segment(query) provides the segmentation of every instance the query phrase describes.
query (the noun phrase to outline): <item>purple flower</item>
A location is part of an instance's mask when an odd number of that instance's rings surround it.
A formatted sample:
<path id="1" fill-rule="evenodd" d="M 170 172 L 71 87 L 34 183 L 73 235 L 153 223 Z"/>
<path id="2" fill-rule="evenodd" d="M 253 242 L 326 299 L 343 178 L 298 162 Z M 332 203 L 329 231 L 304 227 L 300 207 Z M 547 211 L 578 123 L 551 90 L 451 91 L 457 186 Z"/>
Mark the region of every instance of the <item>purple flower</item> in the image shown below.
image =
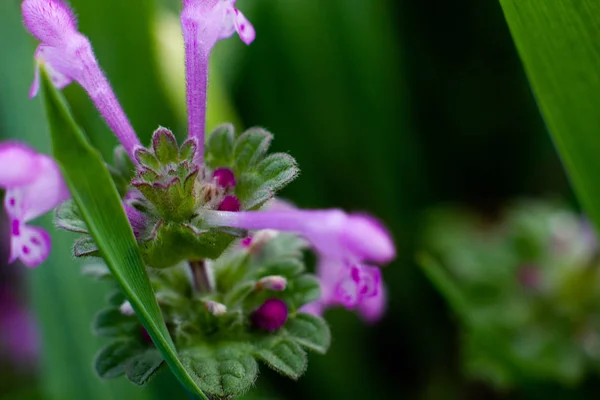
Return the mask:
<path id="1" fill-rule="evenodd" d="M 187 99 L 189 136 L 197 139 L 199 146 L 196 156 L 199 163 L 203 160 L 204 146 L 209 59 L 212 49 L 218 40 L 230 37 L 236 30 L 240 37 L 246 44 L 250 44 L 256 37 L 254 28 L 239 10 L 235 8 L 236 0 L 183 0 L 184 7 L 181 16 L 181 20 L 185 45 L 186 63 Z"/>
<path id="2" fill-rule="evenodd" d="M 0 173 L 0 188 L 6 189 L 4 205 L 10 221 L 11 237 L 11 249 L 9 262 L 14 262 L 18 257 L 27 267 L 34 267 L 40 264 L 48 257 L 51 246 L 51 239 L 47 232 L 41 228 L 28 226 L 28 222 L 48 212 L 70 197 L 69 193 L 58 167 L 50 157 L 37 153 L 25 145 L 13 142 L 0 144 L 0 165 L 4 165 Z"/>
<path id="3" fill-rule="evenodd" d="M 224 226 L 250 230 L 271 229 L 298 233 L 310 242 L 319 255 L 320 259 L 317 273 L 321 283 L 322 295 L 318 301 L 305 307 L 303 311 L 320 314 L 325 308 L 340 305 L 350 309 L 355 309 L 367 320 L 374 323 L 385 311 L 385 292 L 379 268 L 364 264 L 369 262 L 380 264 L 386 263 L 395 258 L 395 247 L 387 230 L 374 218 L 360 214 L 348 214 L 340 210 L 298 210 L 288 205 L 283 206 L 278 202 L 276 208 L 272 210 L 252 212 L 232 212 L 206 211 L 200 216 L 206 224 L 217 226 Z"/>
<path id="4" fill-rule="evenodd" d="M 0 347 L 17 363 L 26 366 L 28 366 L 35 362 L 39 353 L 39 341 L 34 319 L 27 309 L 20 304 L 12 292 L 6 289 L 0 288 L 0 329 L 3 333 L 0 336 Z"/>
<path id="5" fill-rule="evenodd" d="M 251 316 L 253 325 L 261 329 L 272 332 L 278 330 L 286 323 L 288 316 L 288 309 L 286 303 L 282 300 L 275 298 L 266 300 Z"/>
<path id="6" fill-rule="evenodd" d="M 201 216 L 206 224 L 216 226 L 229 227 L 252 230 L 271 229 L 298 233 L 306 238 L 320 254 L 335 260 L 347 260 L 353 263 L 371 262 L 380 263 L 386 263 L 395 258 L 395 247 L 387 230 L 374 218 L 359 214 L 348 214 L 340 210 L 285 210 L 281 211 L 234 212 L 216 211 L 206 211 Z"/>
<path id="7" fill-rule="evenodd" d="M 69 84 L 74 80 L 85 89 L 111 129 L 116 135 L 133 161 L 135 162 L 134 151 L 140 144 L 138 137 L 121 107 L 111 87 L 99 66 L 88 39 L 78 32 L 76 20 L 72 11 L 62 0 L 23 0 L 22 9 L 25 26 L 41 43 L 36 50 L 35 57 L 39 64 L 43 64 L 48 72 L 52 81 L 57 88 L 61 89 Z M 31 98 L 38 94 L 40 83 L 40 74 L 38 66 L 30 93 Z"/>

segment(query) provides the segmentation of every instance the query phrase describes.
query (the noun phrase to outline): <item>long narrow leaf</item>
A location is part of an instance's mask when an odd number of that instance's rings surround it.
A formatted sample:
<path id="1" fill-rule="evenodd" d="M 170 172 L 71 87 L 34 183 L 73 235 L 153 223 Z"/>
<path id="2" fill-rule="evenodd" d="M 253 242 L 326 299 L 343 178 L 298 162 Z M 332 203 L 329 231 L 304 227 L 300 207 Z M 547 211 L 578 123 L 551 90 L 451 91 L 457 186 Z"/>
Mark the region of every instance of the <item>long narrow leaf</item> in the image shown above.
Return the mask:
<path id="1" fill-rule="evenodd" d="M 206 398 L 177 357 L 177 352 L 164 322 L 147 275 L 142 258 L 116 189 L 97 151 L 92 148 L 74 120 L 63 97 L 52 85 L 47 75 L 43 73 L 43 85 L 47 115 L 50 125 L 54 156 L 61 168 L 72 195 L 80 209 L 94 239 L 114 277 L 120 285 L 141 321 L 172 371 L 186 388 L 201 397 Z"/>
<path id="2" fill-rule="evenodd" d="M 540 107 L 575 190 L 581 203 L 598 228 L 600 227 L 600 0 L 501 0 L 504 13 Z"/>

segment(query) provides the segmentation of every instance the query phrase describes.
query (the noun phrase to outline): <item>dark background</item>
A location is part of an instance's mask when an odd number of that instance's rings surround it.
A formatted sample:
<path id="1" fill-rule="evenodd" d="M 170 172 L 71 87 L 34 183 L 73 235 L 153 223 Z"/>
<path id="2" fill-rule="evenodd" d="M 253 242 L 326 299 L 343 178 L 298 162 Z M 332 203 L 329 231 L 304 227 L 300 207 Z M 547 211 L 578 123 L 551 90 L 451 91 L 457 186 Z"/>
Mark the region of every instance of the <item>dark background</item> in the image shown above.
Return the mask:
<path id="1" fill-rule="evenodd" d="M 579 388 L 565 388 L 551 382 L 527 382 L 511 391 L 500 393 L 479 382 L 472 382 L 461 373 L 456 320 L 414 261 L 424 212 L 434 206 L 452 203 L 472 207 L 493 218 L 500 207 L 515 197 L 557 195 L 571 197 L 568 185 L 535 103 L 498 2 L 475 0 L 436 1 L 360 0 L 239 0 L 238 4 L 257 28 L 257 40 L 247 49 L 236 37 L 218 44 L 213 65 L 224 106 L 210 105 L 214 122 L 234 114 L 239 129 L 261 124 L 275 134 L 274 150 L 290 152 L 299 162 L 303 174 L 282 194 L 302 207 L 365 210 L 387 222 L 396 240 L 399 258 L 383 271 L 390 298 L 388 313 L 380 323 L 369 327 L 348 311 L 336 310 L 326 314 L 333 331 L 333 344 L 328 356 L 311 356 L 308 373 L 297 384 L 263 370 L 258 389 L 259 398 L 304 399 L 407 398 L 411 399 L 584 398 L 593 392 L 599 381 L 589 381 Z M 0 395 L 37 398 L 129 398 L 138 391 L 125 384 L 101 383 L 91 374 L 91 355 L 99 346 L 89 330 L 91 316 L 102 301 L 102 289 L 80 278 L 68 254 L 70 238 L 59 234 L 51 262 L 31 272 L 18 265 L 1 266 L 1 283 L 24 297 L 13 276 L 15 268 L 29 279 L 30 303 L 38 316 L 43 348 L 39 368 L 14 371 L 7 357 L 0 373 Z M 180 7 L 176 0 L 73 0 L 82 31 L 91 38 L 99 60 L 144 143 L 159 124 L 172 128 L 183 138 L 185 130 L 180 92 L 161 71 L 161 63 L 172 61 L 156 47 L 156 21 Z M 0 136 L 26 139 L 43 151 L 49 148 L 40 100 L 30 101 L 25 97 L 32 75 L 34 42 L 19 24 L 19 1 L 4 0 L 0 6 Z M 108 159 L 114 140 L 81 90 L 74 86 L 66 90 L 79 122 Z M 167 375 L 140 396 L 177 396 Z"/>

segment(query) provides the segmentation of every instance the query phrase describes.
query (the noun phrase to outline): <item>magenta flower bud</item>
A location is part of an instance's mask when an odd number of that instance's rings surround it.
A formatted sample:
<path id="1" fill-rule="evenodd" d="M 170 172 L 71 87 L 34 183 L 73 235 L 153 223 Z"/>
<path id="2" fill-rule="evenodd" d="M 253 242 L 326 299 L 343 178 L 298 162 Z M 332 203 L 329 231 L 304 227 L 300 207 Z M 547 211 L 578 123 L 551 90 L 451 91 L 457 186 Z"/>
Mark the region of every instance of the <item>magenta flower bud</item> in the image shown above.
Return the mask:
<path id="1" fill-rule="evenodd" d="M 134 153 L 135 149 L 140 146 L 140 142 L 127 117 L 121 107 L 108 81 L 99 66 L 88 39 L 77 31 L 77 25 L 72 10 L 61 0 L 24 0 L 22 4 L 22 11 L 25 24 L 27 28 L 41 43 L 36 50 L 35 57 L 39 64 L 43 64 L 55 86 L 60 89 L 64 88 L 74 80 L 84 88 L 133 161 L 135 162 Z M 40 85 L 40 71 L 38 66 L 30 93 L 31 98 L 38 93 Z"/>
<path id="2" fill-rule="evenodd" d="M 267 300 L 253 313 L 251 318 L 253 325 L 261 329 L 272 332 L 278 330 L 286 323 L 288 316 L 288 308 L 284 301 L 276 298 Z"/>
<path id="3" fill-rule="evenodd" d="M 19 258 L 27 267 L 34 267 L 42 263 L 49 256 L 51 245 L 51 238 L 45 230 L 27 225 L 28 222 L 48 212 L 70 197 L 69 192 L 63 179 L 59 168 L 51 158 L 45 155 L 37 153 L 28 147 L 19 143 L 9 142 L 0 145 L 0 188 L 6 190 L 4 205 L 10 220 L 11 248 L 9 263 Z"/>
<path id="4" fill-rule="evenodd" d="M 217 168 L 213 173 L 213 178 L 217 183 L 220 186 L 224 188 L 231 188 L 235 186 L 236 182 L 235 176 L 232 170 L 228 168 Z"/>
<path id="5" fill-rule="evenodd" d="M 236 196 L 232 195 L 227 195 L 221 202 L 218 207 L 218 210 L 221 211 L 238 212 L 241 208 L 241 204 L 239 200 Z"/>
<path id="6" fill-rule="evenodd" d="M 260 291 L 260 290 L 283 291 L 287 288 L 287 279 L 282 276 L 275 275 L 273 276 L 268 276 L 264 277 L 257 281 L 256 285 L 256 289 Z"/>

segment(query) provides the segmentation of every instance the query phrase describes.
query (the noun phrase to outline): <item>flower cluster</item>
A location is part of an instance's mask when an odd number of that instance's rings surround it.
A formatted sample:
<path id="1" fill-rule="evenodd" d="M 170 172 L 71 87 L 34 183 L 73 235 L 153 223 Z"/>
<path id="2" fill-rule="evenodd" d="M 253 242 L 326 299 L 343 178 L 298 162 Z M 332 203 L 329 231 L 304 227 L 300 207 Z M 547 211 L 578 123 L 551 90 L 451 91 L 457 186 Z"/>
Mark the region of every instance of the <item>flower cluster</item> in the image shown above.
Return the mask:
<path id="1" fill-rule="evenodd" d="M 127 184 L 122 190 L 124 207 L 147 265 L 155 269 L 179 271 L 182 264 L 191 272 L 195 296 L 189 297 L 189 288 L 179 288 L 181 298 L 173 315 L 192 309 L 189 320 L 207 324 L 217 330 L 229 329 L 236 324 L 198 319 L 193 304 L 200 300 L 203 310 L 213 317 L 229 316 L 234 306 L 238 315 L 249 315 L 250 324 L 271 333 L 294 323 L 287 314 L 294 311 L 294 318 L 309 313 L 320 315 L 327 307 L 340 306 L 357 310 L 367 321 L 376 321 L 385 310 L 385 292 L 379 266 L 395 258 L 394 245 L 387 230 L 372 217 L 335 210 L 301 210 L 274 197 L 275 193 L 299 174 L 295 161 L 288 154 L 266 154 L 273 135 L 257 127 L 238 135 L 230 124 L 222 125 L 209 135 L 205 136 L 208 63 L 212 49 L 218 41 L 236 33 L 248 45 L 255 39 L 255 29 L 236 7 L 236 0 L 184 0 L 181 21 L 185 45 L 188 121 L 188 139 L 180 145 L 168 128 L 158 128 L 149 148 L 142 145 L 100 67 L 88 39 L 79 32 L 74 14 L 62 0 L 23 0 L 22 9 L 26 28 L 41 42 L 34 54 L 38 64 L 30 96 L 36 96 L 40 86 L 40 67 L 44 68 L 57 89 L 76 82 L 84 88 L 122 145 L 116 153 L 116 170 Z M 12 234 L 11 261 L 18 257 L 28 266 L 36 266 L 45 260 L 50 250 L 50 237 L 44 230 L 27 226 L 27 222 L 62 204 L 57 213 L 58 227 L 78 232 L 84 236 L 75 246 L 75 256 L 97 255 L 98 251 L 73 202 L 67 202 L 69 195 L 57 166 L 48 156 L 38 154 L 21 143 L 0 145 L 0 164 L 11 166 L 0 171 L 0 186 L 7 189 L 5 205 L 11 219 Z M 281 239 L 277 232 L 303 238 L 318 255 L 317 276 L 321 295 L 298 296 L 309 278 L 303 275 L 297 244 Z M 174 337 L 187 337 L 196 331 L 173 316 Z M 291 246 L 291 250 L 260 255 L 270 242 Z M 289 256 L 276 268 L 264 264 L 277 258 L 274 254 Z M 159 301 L 166 282 L 159 280 L 155 287 Z M 168 303 L 160 303 L 168 318 Z M 122 304 L 120 314 L 132 314 Z M 198 335 L 209 335 L 206 325 Z M 184 275 L 174 274 L 174 280 L 184 279 Z M 252 256 L 263 264 L 252 264 Z"/>

